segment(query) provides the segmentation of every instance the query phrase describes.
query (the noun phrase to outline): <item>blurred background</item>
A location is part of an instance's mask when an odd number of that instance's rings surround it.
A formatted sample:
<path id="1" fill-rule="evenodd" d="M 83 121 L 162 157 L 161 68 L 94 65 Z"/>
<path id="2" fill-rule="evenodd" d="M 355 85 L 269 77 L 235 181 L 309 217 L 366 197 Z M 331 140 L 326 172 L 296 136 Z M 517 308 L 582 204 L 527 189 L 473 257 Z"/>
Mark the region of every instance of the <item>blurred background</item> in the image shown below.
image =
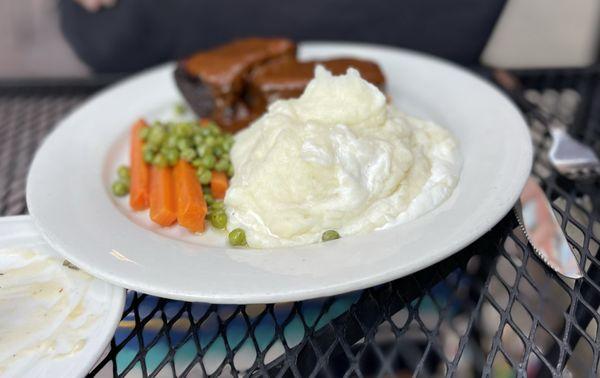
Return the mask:
<path id="1" fill-rule="evenodd" d="M 297 40 L 349 40 L 393 45 L 427 52 L 466 65 L 479 64 L 509 68 L 577 67 L 592 65 L 597 59 L 600 2 L 594 0 L 562 1 L 548 2 L 544 0 L 454 0 L 450 2 L 435 0 L 381 0 L 371 3 L 334 0 L 311 0 L 282 2 L 274 0 L 220 1 L 174 0 L 168 1 L 130 0 L 0 0 L 0 78 L 84 77 L 93 74 L 126 73 L 182 57 L 240 36 L 257 35 L 277 35 L 291 37 Z"/>

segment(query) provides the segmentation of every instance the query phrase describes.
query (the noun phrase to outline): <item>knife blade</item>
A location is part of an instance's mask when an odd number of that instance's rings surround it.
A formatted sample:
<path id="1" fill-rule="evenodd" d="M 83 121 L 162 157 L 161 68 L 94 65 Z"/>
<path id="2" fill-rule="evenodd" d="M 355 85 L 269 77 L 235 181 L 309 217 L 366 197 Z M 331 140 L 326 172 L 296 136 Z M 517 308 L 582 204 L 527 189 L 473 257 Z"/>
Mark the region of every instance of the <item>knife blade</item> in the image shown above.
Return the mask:
<path id="1" fill-rule="evenodd" d="M 579 264 L 557 220 L 550 204 L 543 191 L 534 179 L 530 177 L 521 193 L 519 201 L 514 210 L 518 221 L 527 239 L 532 246 L 535 253 L 553 270 L 566 277 L 576 279 L 583 277 Z"/>

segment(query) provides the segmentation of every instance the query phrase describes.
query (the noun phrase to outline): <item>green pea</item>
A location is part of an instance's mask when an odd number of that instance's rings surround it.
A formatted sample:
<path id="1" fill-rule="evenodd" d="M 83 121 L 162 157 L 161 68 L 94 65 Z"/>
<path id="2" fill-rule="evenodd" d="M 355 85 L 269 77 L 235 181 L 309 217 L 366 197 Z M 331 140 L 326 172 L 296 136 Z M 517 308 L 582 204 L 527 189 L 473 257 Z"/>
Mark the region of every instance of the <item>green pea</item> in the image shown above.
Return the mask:
<path id="1" fill-rule="evenodd" d="M 197 146 L 201 146 L 204 142 L 204 138 L 202 135 L 198 134 L 194 134 L 192 138 L 193 143 Z"/>
<path id="2" fill-rule="evenodd" d="M 209 206 L 213 204 L 215 200 L 214 199 L 212 195 L 213 194 L 204 194 L 204 198 L 206 202 Z"/>
<path id="3" fill-rule="evenodd" d="M 213 227 L 214 227 L 218 229 L 224 229 L 227 225 L 227 215 L 222 211 L 218 211 L 216 212 L 212 212 L 210 215 L 210 221 Z"/>
<path id="4" fill-rule="evenodd" d="M 129 193 L 129 185 L 125 182 L 121 180 L 116 180 L 112 185 L 112 192 L 115 196 L 119 197 L 123 197 Z"/>
<path id="5" fill-rule="evenodd" d="M 175 124 L 173 130 L 175 135 L 179 136 L 180 137 L 187 137 L 191 136 L 193 131 L 192 128 L 191 124 L 187 123 L 177 123 L 179 124 Z"/>
<path id="6" fill-rule="evenodd" d="M 246 236 L 244 230 L 240 228 L 236 228 L 230 232 L 228 236 L 229 242 L 232 246 L 243 246 L 247 245 Z"/>
<path id="7" fill-rule="evenodd" d="M 140 130 L 139 136 L 141 140 L 146 141 L 148 137 L 149 133 L 149 128 L 147 127 L 145 127 Z"/>
<path id="8" fill-rule="evenodd" d="M 197 175 L 198 179 L 202 185 L 206 185 L 210 183 L 212 176 L 211 171 L 207 170 L 202 167 L 200 167 L 197 172 Z"/>
<path id="9" fill-rule="evenodd" d="M 217 142 L 216 138 L 212 135 L 205 138 L 204 144 L 209 147 L 211 147 L 216 146 Z"/>
<path id="10" fill-rule="evenodd" d="M 225 151 L 222 146 L 221 146 L 217 144 L 213 149 L 213 154 L 217 157 L 221 157 L 225 152 Z"/>
<path id="11" fill-rule="evenodd" d="M 216 163 L 216 158 L 212 155 L 207 155 L 203 157 L 202 158 L 202 166 L 203 166 L 207 169 L 212 170 L 214 167 Z"/>
<path id="12" fill-rule="evenodd" d="M 212 193 L 211 189 L 209 188 L 211 187 L 203 184 L 202 188 L 204 196 L 209 195 L 213 194 Z"/>
<path id="13" fill-rule="evenodd" d="M 227 176 L 229 177 L 233 177 L 234 175 L 234 168 L 232 164 L 230 164 L 227 170 Z"/>
<path id="14" fill-rule="evenodd" d="M 152 161 L 152 164 L 157 166 L 160 167 L 166 167 L 168 164 L 168 162 L 165 156 L 161 153 L 157 153 L 154 157 Z"/>
<path id="15" fill-rule="evenodd" d="M 201 166 L 201 159 L 199 158 L 195 158 L 197 159 L 194 159 L 191 163 L 193 167 L 197 168 Z"/>
<path id="16" fill-rule="evenodd" d="M 199 133 L 201 136 L 206 137 L 210 136 L 212 133 L 212 131 L 207 127 L 202 127 L 202 128 Z"/>
<path id="17" fill-rule="evenodd" d="M 157 147 L 159 147 L 167 137 L 167 133 L 166 132 L 162 126 L 155 126 L 150 129 L 150 130 L 147 141 L 148 143 Z"/>
<path id="18" fill-rule="evenodd" d="M 177 136 L 175 135 L 169 135 L 166 140 L 165 142 L 165 146 L 169 148 L 177 148 L 177 144 L 179 140 Z"/>
<path id="19" fill-rule="evenodd" d="M 338 232 L 334 230 L 328 230 L 324 232 L 322 236 L 322 241 L 325 242 L 341 238 Z"/>
<path id="20" fill-rule="evenodd" d="M 169 165 L 172 166 L 174 165 L 178 162 L 180 155 L 178 150 L 174 148 L 170 148 L 172 149 L 167 149 L 164 153 L 164 155 Z"/>
<path id="21" fill-rule="evenodd" d="M 190 140 L 187 138 L 180 137 L 177 142 L 177 147 L 182 151 L 186 149 L 190 149 L 192 148 L 192 144 Z"/>
<path id="22" fill-rule="evenodd" d="M 120 165 L 117 170 L 117 174 L 119 178 L 126 182 L 130 181 L 130 168 L 124 165 Z"/>
<path id="23" fill-rule="evenodd" d="M 180 155 L 181 159 L 185 160 L 185 161 L 189 162 L 193 161 L 196 157 L 196 153 L 192 148 L 188 148 L 183 150 L 182 150 Z"/>
<path id="24" fill-rule="evenodd" d="M 224 208 L 224 203 L 223 201 L 217 200 L 212 205 L 210 209 L 212 211 L 222 211 Z"/>
<path id="25" fill-rule="evenodd" d="M 214 169 L 219 172 L 225 172 L 227 171 L 229 166 L 229 162 L 227 160 L 219 159 L 216 164 L 215 163 Z"/>
<path id="26" fill-rule="evenodd" d="M 185 114 L 186 112 L 187 114 L 187 107 L 182 103 L 176 103 L 173 109 L 175 114 L 180 116 Z"/>
<path id="27" fill-rule="evenodd" d="M 202 146 L 197 147 L 196 152 L 197 150 L 198 156 L 203 157 L 209 155 L 211 155 L 213 152 L 212 148 L 205 145 L 200 145 Z"/>
<path id="28" fill-rule="evenodd" d="M 155 153 L 152 149 L 144 149 L 143 152 L 143 158 L 146 163 L 152 163 L 153 159 L 154 159 Z"/>

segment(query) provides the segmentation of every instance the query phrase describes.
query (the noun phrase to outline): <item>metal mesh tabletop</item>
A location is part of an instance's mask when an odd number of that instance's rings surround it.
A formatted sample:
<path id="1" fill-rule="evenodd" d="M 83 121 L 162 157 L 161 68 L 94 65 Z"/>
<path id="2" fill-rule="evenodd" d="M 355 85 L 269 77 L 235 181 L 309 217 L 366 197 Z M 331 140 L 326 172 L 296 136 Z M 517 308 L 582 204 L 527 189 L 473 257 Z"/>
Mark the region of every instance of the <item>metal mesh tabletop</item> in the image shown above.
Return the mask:
<path id="1" fill-rule="evenodd" d="M 477 376 L 481 375 L 514 376 L 598 376 L 600 342 L 598 307 L 600 303 L 600 261 L 596 256 L 600 243 L 600 189 L 598 180 L 572 181 L 560 177 L 551 168 L 546 158 L 549 139 L 541 123 L 529 118 L 536 149 L 534 171 L 551 201 L 572 246 L 586 270 L 585 277 L 578 281 L 561 278 L 546 268 L 525 242 L 513 215 L 509 214 L 484 236 L 457 254 L 431 267 L 404 278 L 366 290 L 328 298 L 292 303 L 238 306 L 178 302 L 129 291 L 123 318 L 111 344 L 89 375 L 96 376 L 280 376 Z M 57 83 L 42 85 L 0 85 L 0 215 L 26 214 L 24 191 L 27 170 L 36 149 L 43 138 L 67 112 L 105 84 L 99 83 Z M 527 88 L 540 94 L 559 94 L 567 90 L 576 90 L 584 99 L 573 117 L 571 133 L 600 152 L 600 72 L 595 70 L 579 71 L 524 72 L 519 75 Z"/>

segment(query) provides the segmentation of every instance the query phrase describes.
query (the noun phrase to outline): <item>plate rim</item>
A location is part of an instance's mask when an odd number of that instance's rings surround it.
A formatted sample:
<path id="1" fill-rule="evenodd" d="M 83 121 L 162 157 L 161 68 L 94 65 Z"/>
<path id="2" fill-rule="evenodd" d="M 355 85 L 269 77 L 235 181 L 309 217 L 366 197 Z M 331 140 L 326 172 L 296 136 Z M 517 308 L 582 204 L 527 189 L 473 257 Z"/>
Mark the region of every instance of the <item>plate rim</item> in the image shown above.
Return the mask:
<path id="1" fill-rule="evenodd" d="M 329 296 L 370 287 L 403 277 L 425 268 L 453 255 L 483 236 L 506 215 L 518 200 L 519 193 L 515 191 L 511 197 L 512 201 L 507 201 L 500 210 L 494 212 L 502 216 L 483 218 L 477 225 L 477 230 L 471 233 L 469 238 L 463 237 L 460 243 L 456 243 L 444 253 L 429 257 L 425 264 L 420 259 L 403 265 L 402 269 L 392 268 L 371 275 L 308 289 L 282 292 L 272 292 L 252 295 L 236 293 L 218 294 L 200 292 L 191 290 L 181 291 L 175 289 L 167 290 L 138 281 L 133 282 L 100 269 L 96 269 L 90 264 L 84 262 L 75 257 L 54 241 L 52 236 L 41 227 L 35 216 L 36 209 L 31 200 L 31 187 L 27 185 L 26 194 L 34 222 L 43 236 L 53 248 L 93 275 L 116 285 L 157 296 L 186 301 L 196 301 L 219 304 L 246 304 L 304 300 L 319 297 Z M 522 128 L 530 140 L 529 129 L 523 115 L 505 93 L 465 68 L 441 58 L 424 53 L 391 46 L 363 43 L 324 41 L 313 42 L 309 41 L 299 44 L 301 50 L 307 47 L 316 47 L 325 48 L 329 46 L 373 49 L 393 53 L 405 54 L 433 61 L 459 71 L 489 89 L 517 114 L 522 124 Z M 59 128 L 78 112 L 80 108 L 120 86 L 124 85 L 152 72 L 163 70 L 173 65 L 172 61 L 139 72 L 103 89 L 89 98 L 70 112 L 46 138 L 36 153 L 27 178 L 29 183 L 38 159 L 48 142 Z M 521 189 L 530 173 L 533 160 L 533 148 L 531 143 L 526 143 L 524 153 L 528 161 L 515 180 Z"/>

